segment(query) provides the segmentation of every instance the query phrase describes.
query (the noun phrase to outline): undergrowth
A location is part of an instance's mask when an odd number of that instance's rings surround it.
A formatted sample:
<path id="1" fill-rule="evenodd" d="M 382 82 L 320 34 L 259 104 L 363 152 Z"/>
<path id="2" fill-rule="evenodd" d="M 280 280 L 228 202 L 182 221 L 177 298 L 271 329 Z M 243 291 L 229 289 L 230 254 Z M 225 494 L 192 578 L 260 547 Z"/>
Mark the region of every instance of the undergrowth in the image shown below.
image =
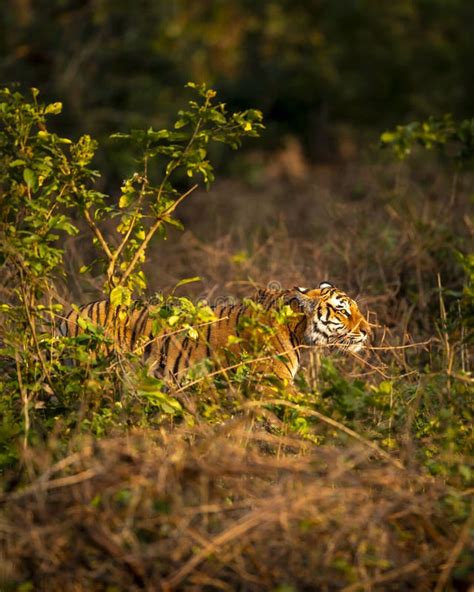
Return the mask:
<path id="1" fill-rule="evenodd" d="M 174 129 L 131 133 L 118 139 L 135 145 L 138 166 L 117 192 L 105 195 L 95 186 L 99 174 L 90 167 L 97 144 L 87 135 L 75 142 L 48 131 L 48 117 L 60 112 L 60 104 L 44 105 L 5 89 L 0 100 L 2 162 L 0 172 L 1 257 L 0 400 L 0 464 L 3 476 L 0 586 L 6 590 L 263 590 L 468 590 L 472 561 L 470 556 L 472 473 L 472 385 L 470 350 L 473 325 L 473 257 L 469 250 L 472 179 L 465 165 L 472 154 L 472 126 L 446 119 L 387 132 L 381 138 L 405 158 L 417 141 L 426 148 L 461 142 L 453 170 L 418 153 L 413 168 L 379 155 L 377 165 L 350 165 L 345 172 L 317 169 L 307 179 L 267 181 L 263 168 L 250 184 L 223 181 L 211 194 L 195 191 L 187 179 L 197 177 L 210 185 L 214 173 L 206 151 L 211 140 L 238 146 L 242 137 L 259 133 L 261 116 L 257 111 L 229 114 L 208 88 L 192 86 L 199 98 L 178 114 Z M 158 324 L 190 335 L 213 318 L 206 304 L 251 294 L 256 286 L 316 285 L 325 278 L 354 295 L 374 326 L 373 342 L 361 356 L 328 356 L 321 350 L 308 350 L 294 389 L 285 389 L 268 378 L 265 390 L 251 372 L 252 360 L 237 360 L 231 374 L 202 364 L 180 388 L 148 375 L 137 355 L 113 350 L 102 328 L 90 323 L 78 337 L 59 338 L 56 327 L 72 304 L 108 294 L 113 308 L 133 306 L 132 298 L 159 286 L 167 296 L 156 295 Z M 157 248 L 161 256 L 147 258 L 153 238 L 169 238 Z M 182 224 L 174 215 L 178 204 L 189 230 L 179 235 Z"/>

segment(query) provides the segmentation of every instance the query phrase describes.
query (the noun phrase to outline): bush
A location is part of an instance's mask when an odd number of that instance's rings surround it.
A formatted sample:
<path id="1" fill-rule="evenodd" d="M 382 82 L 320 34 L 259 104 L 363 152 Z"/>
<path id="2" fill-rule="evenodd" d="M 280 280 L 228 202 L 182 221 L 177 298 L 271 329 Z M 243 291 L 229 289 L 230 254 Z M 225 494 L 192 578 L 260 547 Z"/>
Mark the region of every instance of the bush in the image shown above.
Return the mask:
<path id="1" fill-rule="evenodd" d="M 261 114 L 254 110 L 228 114 L 223 103 L 214 103 L 216 91 L 190 83 L 188 87 L 199 97 L 190 101 L 188 110 L 180 110 L 172 129 L 136 131 L 114 135 L 120 140 L 130 142 L 138 153 L 138 169 L 124 180 L 118 199 L 100 192 L 93 186 L 99 174 L 90 167 L 97 145 L 87 134 L 75 142 L 48 131 L 48 117 L 61 113 L 61 103 L 38 104 L 38 91 L 33 88 L 31 100 L 6 88 L 0 93 L 1 143 L 0 188 L 4 198 L 0 204 L 0 264 L 3 277 L 5 300 L 1 307 L 1 354 L 4 374 L 0 402 L 7 423 L 3 433 L 2 464 L 14 462 L 16 454 L 11 438 L 22 435 L 24 448 L 57 428 L 66 435 L 72 430 L 92 429 L 93 433 L 103 434 L 108 424 L 125 425 L 134 406 L 133 401 L 127 396 L 118 362 L 107 358 L 101 345 L 106 340 L 102 330 L 90 324 L 84 334 L 75 339 L 59 339 L 55 329 L 64 309 L 56 290 L 56 280 L 63 275 L 64 236 L 78 234 L 78 220 L 83 219 L 92 233 L 96 256 L 92 265 L 101 270 L 104 290 L 110 297 L 112 308 L 122 306 L 120 315 L 147 286 L 142 267 L 150 241 L 156 236 L 166 238 L 167 227 L 182 225 L 174 215 L 175 209 L 198 185 L 188 188 L 185 179 L 201 178 L 208 186 L 213 180 L 213 169 L 207 155 L 208 144 L 221 141 L 236 149 L 244 136 L 256 136 L 261 128 Z M 162 394 L 161 409 L 176 409 L 176 402 Z M 183 309 L 198 315 L 195 305 L 185 299 L 181 299 Z M 112 220 L 113 230 L 106 233 L 103 225 Z M 89 268 L 85 266 L 79 271 L 86 273 Z"/>

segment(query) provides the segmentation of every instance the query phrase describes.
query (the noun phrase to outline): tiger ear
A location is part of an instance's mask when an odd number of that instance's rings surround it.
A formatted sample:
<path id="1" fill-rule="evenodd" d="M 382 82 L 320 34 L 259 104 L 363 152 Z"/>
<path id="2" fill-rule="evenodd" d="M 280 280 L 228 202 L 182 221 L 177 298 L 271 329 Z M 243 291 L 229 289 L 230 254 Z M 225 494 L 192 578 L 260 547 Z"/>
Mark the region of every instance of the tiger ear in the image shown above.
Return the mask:
<path id="1" fill-rule="evenodd" d="M 333 284 L 327 281 L 322 281 L 319 285 L 319 289 L 330 288 L 334 288 Z"/>
<path id="2" fill-rule="evenodd" d="M 302 290 L 302 289 L 297 287 L 295 290 L 295 299 L 298 304 L 303 310 L 307 314 L 312 313 L 316 307 L 316 303 L 315 299 L 311 297 L 306 295 Z M 311 290 L 307 289 L 304 291 L 308 292 Z"/>
<path id="3" fill-rule="evenodd" d="M 310 289 L 305 287 L 295 286 L 295 290 L 303 294 L 305 294 L 310 291 Z"/>

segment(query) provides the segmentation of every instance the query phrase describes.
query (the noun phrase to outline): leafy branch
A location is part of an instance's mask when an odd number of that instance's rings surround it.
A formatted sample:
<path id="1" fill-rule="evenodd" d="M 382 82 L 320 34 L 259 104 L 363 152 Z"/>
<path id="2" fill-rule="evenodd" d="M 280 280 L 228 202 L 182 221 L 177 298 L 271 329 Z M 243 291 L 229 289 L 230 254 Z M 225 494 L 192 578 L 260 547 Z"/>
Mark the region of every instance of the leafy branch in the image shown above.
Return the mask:
<path id="1" fill-rule="evenodd" d="M 183 227 L 175 215 L 176 209 L 202 182 L 208 186 L 214 181 L 213 167 L 208 157 L 208 147 L 211 142 L 224 142 L 236 149 L 244 137 L 257 136 L 262 127 L 260 112 L 251 110 L 229 114 L 223 103 L 215 102 L 216 92 L 202 85 L 188 84 L 190 90 L 199 96 L 190 102 L 187 109 L 179 111 L 173 128 L 157 130 L 136 130 L 113 137 L 129 142 L 139 152 L 138 169 L 124 180 L 118 196 L 105 195 L 96 189 L 95 182 L 100 173 L 90 167 L 98 145 L 89 135 L 84 135 L 75 142 L 48 130 L 49 117 L 60 114 L 62 107 L 61 103 L 43 104 L 38 102 L 39 90 L 32 89 L 30 98 L 6 88 L 0 90 L 0 272 L 5 281 L 3 288 L 6 301 L 0 305 L 2 332 L 0 342 L 0 361 L 5 362 L 4 401 L 15 411 L 17 403 L 22 412 L 13 411 L 27 446 L 32 435 L 34 423 L 45 409 L 51 405 L 53 426 L 56 415 L 55 406 L 67 407 L 69 401 L 81 400 L 96 391 L 102 393 L 107 388 L 116 395 L 123 387 L 103 349 L 108 337 L 90 322 L 86 331 L 75 339 L 58 339 L 54 321 L 63 308 L 57 301 L 55 283 L 58 276 L 64 275 L 64 237 L 78 234 L 77 220 L 81 216 L 91 230 L 92 240 L 98 251 L 97 261 L 103 265 L 105 290 L 110 295 L 112 315 L 116 306 L 130 304 L 133 295 L 141 292 L 147 286 L 142 267 L 151 240 L 157 236 L 164 238 L 168 226 Z M 183 315 L 184 328 L 191 336 L 195 330 Z M 192 310 L 191 318 L 201 318 L 205 307 Z M 103 428 L 99 414 L 95 429 L 98 434 Z M 183 316 L 174 314 L 169 321 L 178 322 Z M 64 359 L 71 359 L 78 364 L 71 368 Z M 160 399 L 162 409 L 170 404 Z"/>
<path id="2" fill-rule="evenodd" d="M 457 123 L 449 113 L 441 117 L 431 117 L 423 122 L 415 122 L 405 125 L 399 125 L 393 130 L 384 132 L 380 138 L 383 147 L 391 147 L 398 158 L 403 160 L 412 153 L 413 148 L 417 145 L 429 150 L 436 149 L 444 151 L 448 148 L 451 155 L 459 166 L 466 164 L 474 155 L 474 119 L 467 119 Z"/>
<path id="3" fill-rule="evenodd" d="M 142 291 L 147 284 L 140 267 L 145 259 L 147 249 L 153 237 L 158 233 L 163 239 L 166 235 L 166 227 L 171 225 L 181 228 L 181 223 L 174 216 L 177 206 L 198 187 L 198 183 L 184 190 L 177 189 L 184 184 L 183 178 L 200 177 L 208 187 L 214 179 L 214 171 L 207 155 L 208 145 L 212 142 L 223 142 L 236 149 L 244 136 L 256 137 L 262 128 L 260 111 L 252 110 L 228 114 L 224 103 L 213 103 L 217 93 L 203 85 L 188 83 L 188 87 L 198 94 L 200 101 L 189 101 L 189 109 L 180 111 L 172 129 L 133 130 L 129 133 L 118 133 L 111 137 L 132 143 L 138 150 L 142 169 L 123 181 L 120 195 L 116 203 L 108 204 L 101 194 L 90 192 L 84 203 L 84 215 L 106 259 L 106 290 L 110 292 L 112 304 L 128 304 L 133 293 Z M 110 217 L 119 219 L 115 229 L 117 246 L 113 247 L 100 228 L 100 222 Z M 152 163 L 154 171 L 162 171 L 162 179 L 154 183 L 149 173 Z"/>

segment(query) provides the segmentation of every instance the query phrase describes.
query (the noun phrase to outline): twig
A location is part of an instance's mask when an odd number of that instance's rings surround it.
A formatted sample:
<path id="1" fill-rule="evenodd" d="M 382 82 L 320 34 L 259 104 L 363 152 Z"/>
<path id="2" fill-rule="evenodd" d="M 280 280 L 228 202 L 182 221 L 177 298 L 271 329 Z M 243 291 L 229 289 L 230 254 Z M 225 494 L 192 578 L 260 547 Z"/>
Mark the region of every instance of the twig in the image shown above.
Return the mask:
<path id="1" fill-rule="evenodd" d="M 473 384 L 474 382 L 474 377 L 468 376 L 469 375 L 464 376 L 458 373 L 452 372 L 451 372 L 447 375 L 455 379 L 468 384 Z"/>
<path id="2" fill-rule="evenodd" d="M 185 193 L 179 198 L 156 219 L 154 223 L 150 228 L 145 238 L 135 253 L 129 265 L 121 277 L 118 285 L 123 285 L 133 271 L 140 258 L 147 247 L 151 239 L 166 216 L 173 212 L 180 202 L 182 201 L 199 186 L 196 184 Z"/>
<path id="3" fill-rule="evenodd" d="M 161 213 L 149 230 L 147 235 L 138 249 L 135 253 L 133 258 L 129 265 L 120 279 L 119 286 L 123 284 L 132 272 L 145 249 L 165 217 L 175 210 L 179 203 L 183 200 L 199 186 L 196 184 L 177 199 L 171 206 Z M 158 192 L 157 201 L 159 201 L 166 183 L 175 169 L 179 167 L 182 162 L 184 157 L 188 152 L 198 133 L 203 120 L 201 117 L 197 123 L 192 135 L 183 151 L 181 156 L 175 161 L 173 166 L 167 171 L 159 187 Z M 205 103 L 203 108 L 206 110 L 210 101 L 210 97 L 206 97 Z"/>
<path id="4" fill-rule="evenodd" d="M 414 560 L 399 568 L 391 570 L 382 575 L 369 580 L 360 581 L 345 587 L 340 592 L 357 592 L 363 589 L 366 590 L 371 590 L 373 585 L 391 581 L 403 574 L 410 573 L 417 570 L 423 562 L 420 560 Z"/>
<path id="5" fill-rule="evenodd" d="M 117 248 L 113 253 L 108 266 L 107 271 L 107 279 L 110 287 L 112 287 L 112 281 L 111 281 L 115 271 L 115 266 L 119 257 L 127 243 L 132 232 L 135 226 L 136 221 L 138 217 L 136 214 L 133 217 L 129 227 L 121 242 Z"/>
<path id="6" fill-rule="evenodd" d="M 55 386 L 53 383 L 41 350 L 36 332 L 36 327 L 30 309 L 33 308 L 34 302 L 34 298 L 29 298 L 26 290 L 22 264 L 21 260 L 19 269 L 21 281 L 20 289 L 22 294 L 24 304 L 24 308 L 36 351 L 45 379 L 53 393 L 60 399 L 60 398 L 57 394 Z"/>
<path id="7" fill-rule="evenodd" d="M 19 359 L 18 352 L 15 352 L 15 358 L 17 374 L 19 388 L 21 396 L 23 407 L 23 411 L 25 424 L 24 433 L 23 445 L 25 449 L 27 448 L 28 436 L 30 425 L 28 407 L 29 402 L 27 393 L 24 387 L 21 371 L 20 361 Z"/>
<path id="8" fill-rule="evenodd" d="M 379 350 L 385 351 L 405 349 L 413 348 L 428 345 L 433 342 L 433 337 L 423 342 L 419 342 L 411 344 L 396 346 L 367 346 L 365 349 L 372 351 Z"/>
<path id="9" fill-rule="evenodd" d="M 447 561 L 446 562 L 435 587 L 434 592 L 441 592 L 445 590 L 445 586 L 460 554 L 469 538 L 470 529 L 474 520 L 474 513 L 472 510 L 468 519 L 467 519 L 453 548 Z"/>
<path id="10" fill-rule="evenodd" d="M 266 518 L 268 513 L 270 517 L 272 512 L 263 512 L 259 511 L 252 514 L 250 517 L 246 516 L 231 527 L 216 537 L 198 553 L 191 558 L 172 576 L 162 583 L 162 588 L 163 592 L 170 592 L 178 586 L 193 570 L 197 566 L 216 550 L 235 538 L 240 537 L 250 530 L 254 528 Z"/>
<path id="11" fill-rule="evenodd" d="M 91 216 L 89 211 L 85 207 L 84 211 L 84 215 L 90 227 L 94 233 L 104 251 L 109 259 L 109 260 L 113 260 L 113 255 L 102 233 Z"/>
<path id="12" fill-rule="evenodd" d="M 21 498 L 37 492 L 47 491 L 77 484 L 95 477 L 98 473 L 96 469 L 90 468 L 76 474 L 63 477 L 48 481 L 38 481 L 22 490 L 21 491 L 6 495 L 5 494 L 0 497 L 0 501 L 20 499 Z"/>
<path id="13" fill-rule="evenodd" d="M 218 375 L 227 373 L 229 370 L 233 370 L 245 365 L 249 365 L 256 364 L 260 362 L 273 360 L 275 356 L 273 355 L 267 355 L 249 360 L 245 360 L 229 366 L 223 367 L 215 371 L 209 373 L 204 376 L 199 378 L 184 385 L 174 392 L 173 394 L 177 394 L 185 390 L 210 378 Z M 299 347 L 289 349 L 283 352 L 279 352 L 278 355 L 283 356 L 288 353 L 307 347 L 308 346 L 297 346 Z"/>
<path id="14" fill-rule="evenodd" d="M 135 208 L 135 212 L 130 223 L 129 227 L 122 240 L 114 252 L 111 260 L 107 269 L 107 277 L 109 285 L 112 289 L 112 278 L 114 274 L 116 264 L 123 250 L 127 244 L 132 232 L 135 227 L 136 222 L 139 217 L 139 211 L 145 195 L 145 187 L 148 186 L 148 159 L 145 154 L 144 163 L 144 172 L 141 181 L 141 187 L 139 197 Z"/>

